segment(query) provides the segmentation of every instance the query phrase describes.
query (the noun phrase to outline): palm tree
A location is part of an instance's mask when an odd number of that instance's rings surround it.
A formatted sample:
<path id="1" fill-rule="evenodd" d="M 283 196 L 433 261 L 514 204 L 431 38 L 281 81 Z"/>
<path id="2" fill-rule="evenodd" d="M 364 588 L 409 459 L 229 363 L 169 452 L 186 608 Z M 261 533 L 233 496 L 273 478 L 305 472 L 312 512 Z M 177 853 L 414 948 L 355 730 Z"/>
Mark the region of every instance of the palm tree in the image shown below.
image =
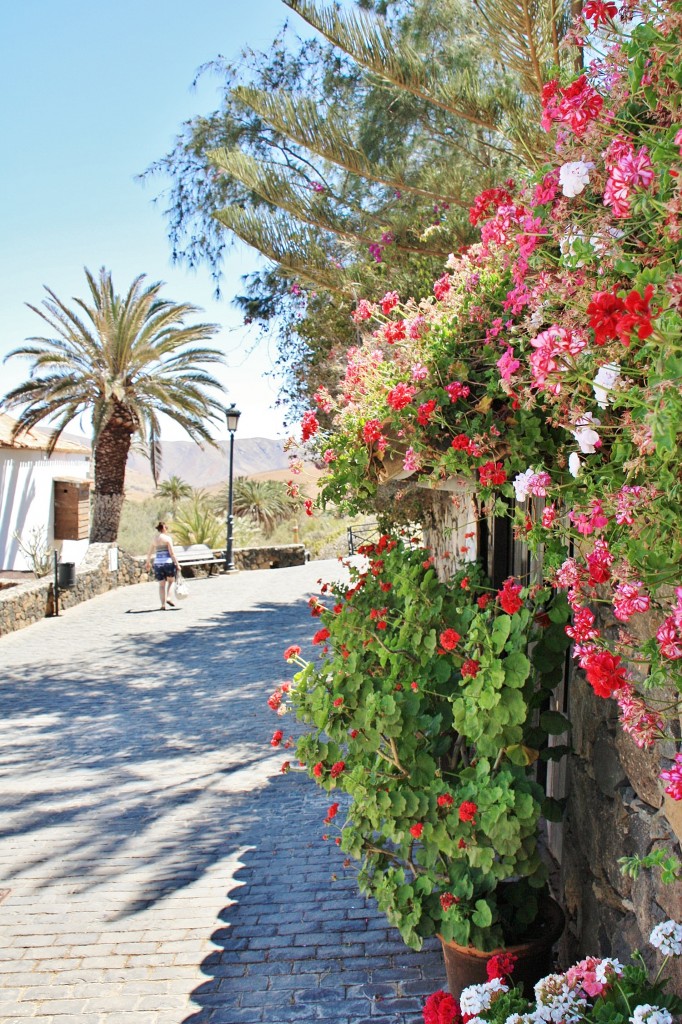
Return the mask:
<path id="1" fill-rule="evenodd" d="M 85 268 L 92 304 L 74 297 L 75 308 L 67 307 L 49 287 L 41 308 L 27 304 L 55 333 L 50 337 L 33 337 L 6 357 L 21 356 L 33 360 L 29 380 L 7 393 L 0 405 L 8 409 L 23 407 L 14 432 L 30 429 L 45 419 L 54 419 L 50 452 L 66 426 L 85 411 L 92 414 L 95 494 L 90 538 L 91 542 L 114 542 L 117 536 L 124 491 L 125 466 L 133 437 L 137 435 L 148 447 L 152 472 L 156 482 L 160 457 L 160 412 L 177 421 L 194 441 L 214 444 L 206 422 L 223 415 L 223 405 L 209 394 L 209 389 L 222 390 L 221 385 L 203 366 L 224 361 L 221 352 L 201 344 L 217 333 L 218 325 L 201 323 L 186 326 L 186 317 L 197 312 L 197 308 L 158 297 L 164 282 L 144 285 L 145 274 L 136 277 L 125 296 L 115 294 L 110 271 L 101 268 L 98 280 Z"/>
<path id="2" fill-rule="evenodd" d="M 294 511 L 294 505 L 288 494 L 285 483 L 272 480 L 256 480 L 245 477 L 236 477 L 234 481 L 233 496 L 233 510 L 236 517 L 248 518 L 261 527 L 266 536 L 270 535 L 278 525 L 291 517 Z M 227 486 L 220 491 L 216 503 L 216 509 L 222 513 L 226 511 L 229 499 Z"/>
<path id="3" fill-rule="evenodd" d="M 190 485 L 176 475 L 171 475 L 168 479 L 161 482 L 156 489 L 156 496 L 170 500 L 172 514 L 174 517 L 177 506 L 182 499 L 191 496 L 192 490 Z"/>
<path id="4" fill-rule="evenodd" d="M 203 490 L 193 490 L 189 500 L 181 504 L 171 523 L 171 532 L 175 541 L 179 544 L 186 546 L 197 544 L 204 544 L 213 549 L 219 547 L 223 540 L 223 523 L 217 518 L 211 503 Z"/>

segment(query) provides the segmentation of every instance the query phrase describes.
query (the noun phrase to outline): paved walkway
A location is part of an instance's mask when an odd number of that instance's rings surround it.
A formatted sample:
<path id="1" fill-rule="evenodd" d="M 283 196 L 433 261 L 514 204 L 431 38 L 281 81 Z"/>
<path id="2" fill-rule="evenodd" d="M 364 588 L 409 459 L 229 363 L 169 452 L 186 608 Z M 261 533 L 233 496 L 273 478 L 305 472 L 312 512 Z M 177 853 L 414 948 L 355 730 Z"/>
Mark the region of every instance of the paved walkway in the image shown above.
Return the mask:
<path id="1" fill-rule="evenodd" d="M 336 845 L 320 841 L 328 798 L 301 773 L 280 774 L 283 755 L 267 742 L 281 721 L 266 706 L 267 695 L 289 672 L 281 651 L 291 643 L 307 644 L 313 627 L 303 598 L 316 590 L 316 579 L 339 571 L 335 561 L 292 568 L 191 581 L 192 597 L 176 611 L 157 612 L 157 587 L 151 583 L 116 591 L 0 640 L 0 1021 L 9 1024 L 199 1024 L 315 1024 L 419 1024 L 424 995 L 445 984 L 440 951 L 411 952 L 373 907 L 363 901 Z"/>

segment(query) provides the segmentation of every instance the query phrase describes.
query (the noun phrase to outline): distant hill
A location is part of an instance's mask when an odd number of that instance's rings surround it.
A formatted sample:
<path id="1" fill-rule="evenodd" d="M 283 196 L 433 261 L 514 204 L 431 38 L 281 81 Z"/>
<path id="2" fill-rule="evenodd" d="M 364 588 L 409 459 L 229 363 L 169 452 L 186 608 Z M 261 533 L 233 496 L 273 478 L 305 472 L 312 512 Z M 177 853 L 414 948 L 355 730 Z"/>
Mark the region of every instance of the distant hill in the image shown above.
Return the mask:
<path id="1" fill-rule="evenodd" d="M 227 481 L 229 469 L 229 441 L 220 441 L 217 448 L 207 447 L 203 450 L 192 441 L 163 441 L 160 480 L 176 475 L 193 487 L 214 490 Z M 288 457 L 284 450 L 284 441 L 265 438 L 235 438 L 234 455 L 234 475 L 265 478 L 284 479 L 290 477 Z M 154 493 L 154 486 L 147 458 L 133 452 L 129 456 L 126 474 L 126 496 L 133 500 L 140 500 Z M 314 467 L 306 466 L 306 471 L 310 469 L 315 478 L 318 474 Z M 305 472 L 304 479 L 310 474 Z"/>

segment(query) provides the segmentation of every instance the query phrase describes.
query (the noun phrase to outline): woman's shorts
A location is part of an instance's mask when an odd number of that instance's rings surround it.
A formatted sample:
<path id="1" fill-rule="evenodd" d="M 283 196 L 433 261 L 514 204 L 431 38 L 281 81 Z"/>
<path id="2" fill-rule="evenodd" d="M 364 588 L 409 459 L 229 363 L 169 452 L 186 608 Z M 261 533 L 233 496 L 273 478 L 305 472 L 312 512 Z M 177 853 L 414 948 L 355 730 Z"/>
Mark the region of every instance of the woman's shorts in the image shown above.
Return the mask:
<path id="1" fill-rule="evenodd" d="M 170 560 L 165 560 L 161 562 L 154 562 L 153 567 L 154 574 L 157 581 L 161 582 L 169 578 L 174 578 L 176 575 L 176 565 Z"/>

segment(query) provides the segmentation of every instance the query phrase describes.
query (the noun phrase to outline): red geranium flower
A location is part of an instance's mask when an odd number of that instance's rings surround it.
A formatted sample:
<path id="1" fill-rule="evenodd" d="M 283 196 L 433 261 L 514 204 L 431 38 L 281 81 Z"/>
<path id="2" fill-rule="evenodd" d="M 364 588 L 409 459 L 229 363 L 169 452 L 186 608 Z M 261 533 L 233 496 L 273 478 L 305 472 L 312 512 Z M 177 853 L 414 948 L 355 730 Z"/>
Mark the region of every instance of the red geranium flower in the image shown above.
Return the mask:
<path id="1" fill-rule="evenodd" d="M 446 793 L 438 796 L 437 801 L 438 806 L 443 807 L 448 807 L 452 806 L 453 802 L 453 798 L 450 794 Z"/>
<path id="2" fill-rule="evenodd" d="M 449 274 L 445 273 L 435 283 L 433 287 L 434 294 L 437 300 L 442 300 L 447 293 L 451 290 L 451 279 Z"/>
<path id="3" fill-rule="evenodd" d="M 503 980 L 511 975 L 517 962 L 518 957 L 510 953 L 503 953 L 492 956 L 486 964 L 486 968 L 488 980 L 498 979 Z"/>
<path id="4" fill-rule="evenodd" d="M 323 628 L 316 632 L 312 639 L 312 643 L 316 645 L 325 642 L 331 635 L 329 629 Z"/>
<path id="5" fill-rule="evenodd" d="M 292 645 L 286 649 L 283 656 L 286 661 L 291 661 L 300 654 L 301 650 L 300 646 Z"/>
<path id="6" fill-rule="evenodd" d="M 427 402 L 420 405 L 418 409 L 417 418 L 420 425 L 425 426 L 429 424 L 433 413 L 437 405 L 436 399 L 432 399 Z"/>
<path id="7" fill-rule="evenodd" d="M 280 707 L 282 699 L 282 692 L 278 689 L 268 698 L 267 703 L 270 708 L 276 711 Z"/>
<path id="8" fill-rule="evenodd" d="M 322 762 L 317 762 L 313 768 L 313 775 L 318 778 L 322 777 L 324 770 L 324 766 Z"/>
<path id="9" fill-rule="evenodd" d="M 638 338 L 643 341 L 653 333 L 651 318 L 653 314 L 648 305 L 653 295 L 654 289 L 653 285 L 646 285 L 643 296 L 636 290 L 631 291 L 626 297 L 624 301 L 625 312 L 618 323 L 617 332 L 619 338 L 625 346 L 629 346 L 632 333 L 636 332 Z"/>
<path id="10" fill-rule="evenodd" d="M 583 10 L 583 15 L 586 20 L 592 20 L 595 29 L 601 24 L 606 24 L 609 19 L 613 19 L 618 14 L 618 9 L 615 3 L 610 0 L 587 0 Z"/>
<path id="11" fill-rule="evenodd" d="M 461 1008 L 452 995 L 442 990 L 438 990 L 428 997 L 425 1003 L 423 1012 L 424 1024 L 462 1024 Z"/>
<path id="12" fill-rule="evenodd" d="M 383 436 L 381 424 L 377 419 L 371 419 L 366 421 L 363 427 L 363 438 L 366 443 L 372 443 L 378 441 Z"/>
<path id="13" fill-rule="evenodd" d="M 507 475 L 501 462 L 488 461 L 479 467 L 479 471 L 480 481 L 482 486 L 497 486 L 502 484 L 507 480 Z"/>
<path id="14" fill-rule="evenodd" d="M 452 906 L 460 902 L 460 899 L 456 897 L 450 892 L 444 892 L 440 894 L 439 899 L 442 909 L 447 912 Z"/>
<path id="15" fill-rule="evenodd" d="M 273 733 L 270 743 L 273 747 L 278 747 L 283 739 L 283 730 L 278 730 Z"/>
<path id="16" fill-rule="evenodd" d="M 480 669 L 480 663 L 474 659 L 466 659 L 461 666 L 461 674 L 463 678 L 475 678 Z"/>
<path id="17" fill-rule="evenodd" d="M 413 385 L 409 385 L 404 383 L 399 383 L 389 391 L 386 397 L 387 404 L 396 411 L 400 411 L 409 404 L 416 393 L 416 389 Z"/>
<path id="18" fill-rule="evenodd" d="M 502 589 L 498 593 L 498 600 L 504 612 L 511 615 L 522 609 L 523 603 L 519 596 L 522 589 L 521 584 L 515 584 L 511 577 L 504 582 Z"/>
<path id="19" fill-rule="evenodd" d="M 401 300 L 397 291 L 392 291 L 385 294 L 381 301 L 381 308 L 384 315 L 388 315 L 399 302 Z"/>
<path id="20" fill-rule="evenodd" d="M 620 318 L 625 310 L 624 301 L 612 292 L 598 292 L 593 295 L 586 311 L 589 318 L 588 322 L 595 334 L 595 343 L 600 346 L 604 345 L 607 341 L 616 338 Z"/>
<path id="21" fill-rule="evenodd" d="M 319 429 L 319 423 L 314 412 L 308 411 L 302 416 L 302 441 L 305 442 L 315 435 Z"/>
<path id="22" fill-rule="evenodd" d="M 624 667 L 621 663 L 621 658 L 604 649 L 591 654 L 584 666 L 587 679 L 597 695 L 606 698 L 611 697 L 615 691 L 622 688 L 626 680 Z"/>
<path id="23" fill-rule="evenodd" d="M 345 767 L 345 761 L 338 761 L 332 765 L 330 770 L 330 774 L 332 778 L 336 778 L 344 771 Z"/>
<path id="24" fill-rule="evenodd" d="M 324 823 L 330 823 L 333 818 L 337 815 L 339 807 L 339 803 L 335 802 L 330 805 L 328 809 L 327 816 L 324 820 Z"/>
<path id="25" fill-rule="evenodd" d="M 424 826 L 420 821 L 411 826 L 409 829 L 410 834 L 416 839 L 418 839 L 422 836 Z"/>
<path id="26" fill-rule="evenodd" d="M 399 320 L 397 321 L 387 323 L 384 328 L 384 337 L 387 343 L 393 344 L 397 341 L 403 340 L 406 336 L 406 326 L 404 320 Z"/>
<path id="27" fill-rule="evenodd" d="M 441 645 L 444 650 L 449 651 L 454 649 L 461 638 L 459 634 L 453 628 L 448 628 L 441 633 L 439 639 Z"/>
<path id="28" fill-rule="evenodd" d="M 478 811 L 478 807 L 476 803 L 469 801 L 465 801 L 460 804 L 459 811 L 459 819 L 463 822 L 471 822 L 475 825 L 475 816 Z"/>

